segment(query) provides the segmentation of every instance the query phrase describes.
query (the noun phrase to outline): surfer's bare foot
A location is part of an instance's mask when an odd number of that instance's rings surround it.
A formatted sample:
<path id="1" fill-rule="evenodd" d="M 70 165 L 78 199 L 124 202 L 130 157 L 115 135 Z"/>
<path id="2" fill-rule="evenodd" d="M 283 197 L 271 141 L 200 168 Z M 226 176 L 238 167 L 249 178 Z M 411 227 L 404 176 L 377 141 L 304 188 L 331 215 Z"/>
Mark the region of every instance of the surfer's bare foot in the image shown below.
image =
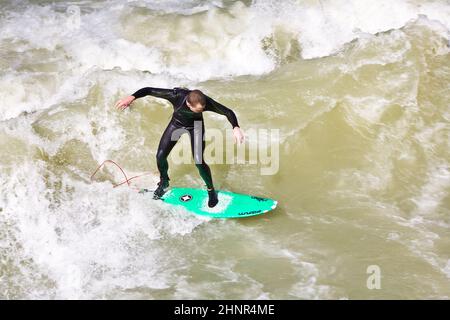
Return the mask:
<path id="1" fill-rule="evenodd" d="M 159 199 L 164 195 L 167 190 L 167 189 L 169 186 L 169 181 L 165 179 L 161 179 L 161 180 L 162 181 L 158 182 L 158 186 L 153 195 L 153 199 Z"/>
<path id="2" fill-rule="evenodd" d="M 208 206 L 211 208 L 217 205 L 218 201 L 217 193 L 216 192 L 213 187 L 213 189 L 207 189 L 209 198 L 208 202 Z"/>

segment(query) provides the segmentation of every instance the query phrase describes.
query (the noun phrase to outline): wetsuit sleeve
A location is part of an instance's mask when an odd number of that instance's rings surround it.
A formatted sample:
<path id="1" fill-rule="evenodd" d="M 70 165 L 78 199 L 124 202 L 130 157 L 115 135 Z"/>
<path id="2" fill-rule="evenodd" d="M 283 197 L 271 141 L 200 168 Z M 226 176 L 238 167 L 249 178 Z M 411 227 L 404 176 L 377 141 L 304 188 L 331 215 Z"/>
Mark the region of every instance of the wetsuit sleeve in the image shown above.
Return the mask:
<path id="1" fill-rule="evenodd" d="M 239 127 L 238 121 L 236 116 L 234 112 L 230 109 L 219 103 L 211 98 L 207 96 L 206 97 L 206 104 L 205 111 L 210 111 L 226 116 L 228 120 L 231 124 L 233 128 L 238 127 Z"/>
<path id="2" fill-rule="evenodd" d="M 165 99 L 173 103 L 176 99 L 177 90 L 173 89 L 156 88 L 152 87 L 146 87 L 141 89 L 140 89 L 133 94 L 131 95 L 133 96 L 137 99 L 150 95 L 156 97 Z"/>

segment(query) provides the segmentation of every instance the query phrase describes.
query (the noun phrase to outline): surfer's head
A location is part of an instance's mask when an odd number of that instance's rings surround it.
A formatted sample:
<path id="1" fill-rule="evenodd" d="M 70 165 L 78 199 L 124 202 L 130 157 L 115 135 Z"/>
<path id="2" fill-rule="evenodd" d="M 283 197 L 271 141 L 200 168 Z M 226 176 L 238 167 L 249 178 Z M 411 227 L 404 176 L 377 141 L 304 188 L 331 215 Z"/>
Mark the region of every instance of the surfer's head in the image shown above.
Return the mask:
<path id="1" fill-rule="evenodd" d="M 200 113 L 204 111 L 206 103 L 206 98 L 204 94 L 199 90 L 192 90 L 188 95 L 186 102 L 187 106 L 191 109 L 190 110 L 196 113 Z"/>

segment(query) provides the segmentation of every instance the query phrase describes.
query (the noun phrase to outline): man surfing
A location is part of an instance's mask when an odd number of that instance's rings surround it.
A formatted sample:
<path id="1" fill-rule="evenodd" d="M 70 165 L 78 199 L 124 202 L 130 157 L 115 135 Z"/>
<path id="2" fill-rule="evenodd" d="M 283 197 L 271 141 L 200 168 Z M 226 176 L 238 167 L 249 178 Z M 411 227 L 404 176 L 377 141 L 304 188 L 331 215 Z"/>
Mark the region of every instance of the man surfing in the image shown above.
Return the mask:
<path id="1" fill-rule="evenodd" d="M 168 100 L 174 106 L 174 111 L 171 119 L 161 138 L 156 156 L 158 169 L 160 174 L 160 180 L 154 193 L 154 199 L 160 199 L 164 194 L 169 186 L 168 165 L 167 157 L 179 139 L 183 132 L 188 132 L 190 136 L 192 156 L 202 178 L 206 185 L 209 197 L 208 206 L 212 208 L 218 203 L 217 193 L 214 188 L 210 168 L 203 158 L 203 153 L 205 148 L 204 131 L 203 112 L 210 111 L 226 116 L 233 128 L 233 132 L 236 142 L 241 143 L 245 140 L 237 120 L 235 113 L 230 109 L 212 99 L 199 90 L 191 90 L 184 88 L 163 89 L 163 88 L 146 87 L 137 91 L 132 95 L 118 101 L 116 104 L 117 109 L 123 110 L 130 106 L 133 101 L 148 95 Z"/>

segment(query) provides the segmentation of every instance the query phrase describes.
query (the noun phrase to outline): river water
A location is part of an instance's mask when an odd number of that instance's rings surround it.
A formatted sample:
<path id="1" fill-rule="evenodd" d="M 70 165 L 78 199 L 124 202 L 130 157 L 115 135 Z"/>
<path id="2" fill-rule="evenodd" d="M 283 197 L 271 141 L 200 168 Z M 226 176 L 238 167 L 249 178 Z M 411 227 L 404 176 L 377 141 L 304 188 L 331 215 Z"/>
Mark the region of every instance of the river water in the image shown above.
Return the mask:
<path id="1" fill-rule="evenodd" d="M 450 1 L 366 0 L 239 1 L 201 0 L 82 1 L 2 0 L 0 10 L 0 299 L 261 299 L 448 299 L 450 295 L 450 107 Z M 123 179 L 119 169 L 108 164 L 92 182 L 91 173 L 106 159 L 117 161 L 129 176 L 147 174 L 132 183 L 152 188 L 158 179 L 155 157 L 159 139 L 171 116 L 171 106 L 165 101 L 149 97 L 137 101 L 123 113 L 114 109 L 115 101 L 145 86 L 198 88 L 235 111 L 247 139 L 245 147 L 248 152 L 269 152 L 271 164 L 261 160 L 240 162 L 210 161 L 216 188 L 277 199 L 279 208 L 262 216 L 235 220 L 204 219 L 137 193 L 126 186 L 112 187 Z M 193 163 L 177 165 L 171 157 L 171 185 L 204 187 Z M 221 115 L 206 113 L 206 131 L 222 133 L 223 140 L 231 138 L 230 126 Z M 250 132 L 277 133 L 271 136 L 251 137 Z"/>

